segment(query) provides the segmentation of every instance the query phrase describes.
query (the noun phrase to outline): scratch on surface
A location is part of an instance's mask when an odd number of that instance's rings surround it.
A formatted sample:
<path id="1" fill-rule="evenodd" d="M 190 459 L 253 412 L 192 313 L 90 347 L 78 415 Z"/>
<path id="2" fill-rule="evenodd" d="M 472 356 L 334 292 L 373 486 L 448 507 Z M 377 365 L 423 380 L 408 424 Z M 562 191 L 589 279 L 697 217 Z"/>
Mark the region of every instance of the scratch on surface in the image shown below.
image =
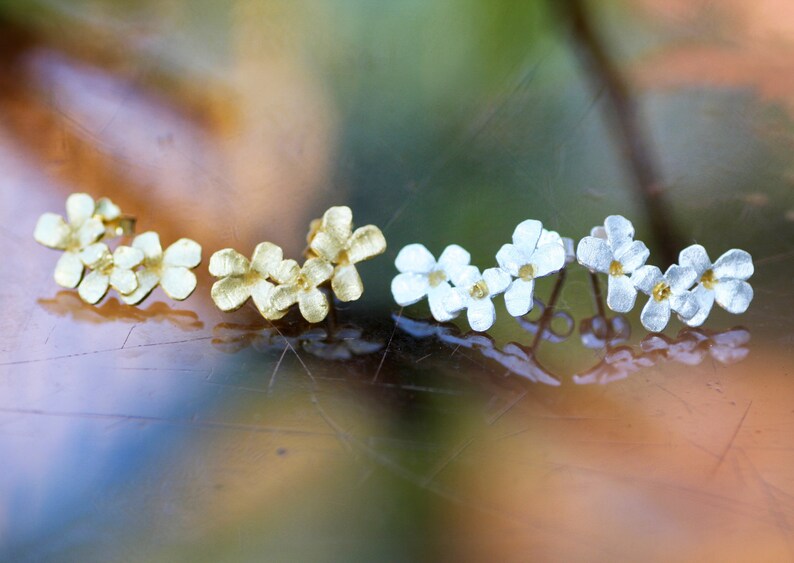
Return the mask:
<path id="1" fill-rule="evenodd" d="M 395 322 L 394 326 L 386 347 L 380 361 L 375 373 L 372 379 L 371 383 L 375 383 L 381 371 L 388 353 L 397 329 L 397 322 Z M 403 312 L 403 308 L 401 308 L 397 316 L 398 319 L 401 318 Z"/>
<path id="2" fill-rule="evenodd" d="M 120 349 L 124 349 L 134 329 L 136 328 L 137 324 L 133 324 L 128 333 Z"/>
<path id="3" fill-rule="evenodd" d="M 268 392 L 270 392 L 275 382 L 276 375 L 287 352 L 289 350 L 289 346 L 285 346 L 280 357 L 277 362 L 272 373 L 270 381 L 268 385 Z"/>
<path id="4" fill-rule="evenodd" d="M 692 415 L 693 411 L 689 403 L 678 395 L 674 393 L 665 387 L 659 384 L 654 385 L 663 391 L 664 391 L 681 402 L 685 407 L 688 413 Z"/>
<path id="5" fill-rule="evenodd" d="M 752 399 L 747 407 L 738 424 L 726 447 L 720 456 L 717 464 L 712 471 L 712 475 L 716 474 L 717 472 L 731 448 L 748 414 L 752 404 Z"/>

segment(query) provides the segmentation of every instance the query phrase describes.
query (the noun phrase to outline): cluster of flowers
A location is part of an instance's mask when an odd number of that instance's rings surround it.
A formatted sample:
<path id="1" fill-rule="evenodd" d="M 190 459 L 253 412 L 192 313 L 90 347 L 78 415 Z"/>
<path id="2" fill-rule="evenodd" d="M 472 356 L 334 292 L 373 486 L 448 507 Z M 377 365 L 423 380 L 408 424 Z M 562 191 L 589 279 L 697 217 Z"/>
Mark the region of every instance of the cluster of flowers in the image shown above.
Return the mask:
<path id="1" fill-rule="evenodd" d="M 503 292 L 507 310 L 513 317 L 523 316 L 532 309 L 535 280 L 561 270 L 567 262 L 573 260 L 572 240 L 562 238 L 558 233 L 544 229 L 540 220 L 526 220 L 515 228 L 512 239 L 514 243 L 503 245 L 496 255 L 498 266 L 481 271 L 470 263 L 471 255 L 459 245 L 449 245 L 437 260 L 422 244 L 410 244 L 401 249 L 394 263 L 400 273 L 392 281 L 391 288 L 394 299 L 401 306 L 412 305 L 427 296 L 432 316 L 439 322 L 450 321 L 465 309 L 470 327 L 476 331 L 485 331 L 495 323 L 496 314 L 492 299 Z"/>
<path id="2" fill-rule="evenodd" d="M 312 221 L 308 238 L 307 258 L 302 267 L 293 259 L 284 259 L 282 249 L 273 243 L 264 242 L 257 245 L 250 261 L 234 249 L 229 248 L 213 253 L 209 265 L 210 274 L 219 279 L 211 288 L 211 297 L 222 311 L 235 311 L 251 298 L 262 316 L 269 320 L 281 319 L 296 302 L 302 315 L 310 323 L 320 322 L 327 316 L 330 307 L 326 296 L 318 287 L 330 280 L 332 289 L 337 298 L 345 302 L 358 300 L 363 292 L 363 285 L 355 264 L 383 253 L 386 248 L 386 242 L 381 230 L 372 224 L 353 230 L 352 212 L 348 206 L 328 208 L 322 218 Z"/>
<path id="3" fill-rule="evenodd" d="M 634 229 L 630 221 L 620 215 L 606 217 L 604 226 L 595 228 L 579 242 L 575 256 L 578 262 L 592 271 L 608 274 L 607 306 L 615 312 L 627 313 L 634 307 L 639 290 L 651 297 L 641 312 L 641 322 L 648 331 L 659 332 L 665 328 L 673 311 L 685 323 L 692 327 L 701 325 L 709 315 L 715 301 L 727 311 L 737 314 L 745 311 L 753 297 L 752 287 L 745 281 L 754 273 L 750 253 L 736 249 L 729 250 L 713 263 L 702 246 L 693 245 L 681 251 L 678 264 L 672 266 L 663 274 L 657 266 L 645 265 L 650 253 L 645 244 L 634 240 Z M 518 225 L 513 234 L 513 244 L 504 244 L 496 255 L 498 266 L 482 271 L 470 264 L 470 254 L 458 245 L 449 245 L 437 260 L 422 244 L 409 244 L 398 253 L 394 264 L 400 273 L 392 280 L 391 290 L 397 305 L 408 306 L 427 296 L 432 316 L 439 322 L 451 321 L 465 308 L 471 329 L 484 332 L 494 324 L 496 314 L 492 299 L 503 292 L 507 311 L 514 317 L 524 316 L 532 309 L 535 280 L 558 271 L 574 260 L 573 241 L 543 228 L 538 220 L 526 220 Z"/>
<path id="4" fill-rule="evenodd" d="M 185 300 L 196 288 L 196 277 L 190 270 L 201 262 L 201 246 L 191 240 L 182 238 L 163 251 L 158 234 L 154 232 L 147 232 L 135 237 L 130 246 L 118 245 L 113 252 L 105 242 L 126 233 L 125 220 L 118 206 L 106 198 L 95 200 L 83 192 L 69 195 L 66 202 L 67 219 L 53 213 L 45 213 L 39 218 L 34 233 L 35 240 L 48 247 L 64 251 L 56 267 L 54 276 L 56 283 L 67 288 L 77 288 L 80 298 L 92 305 L 100 301 L 111 287 L 117 291 L 122 301 L 131 305 L 139 303 L 159 284 L 172 299 Z"/>
<path id="5" fill-rule="evenodd" d="M 608 275 L 607 305 L 614 311 L 627 314 L 634 307 L 638 290 L 650 296 L 640 315 L 643 326 L 649 331 L 660 332 L 667 326 L 672 312 L 676 313 L 681 321 L 692 327 L 700 326 L 707 318 L 715 302 L 730 313 L 739 314 L 747 310 L 753 296 L 752 287 L 747 282 L 754 270 L 751 255 L 743 250 L 731 249 L 712 263 L 704 247 L 694 244 L 680 251 L 679 264 L 671 265 L 664 274 L 657 266 L 645 265 L 650 253 L 645 244 L 634 240 L 634 228 L 630 221 L 621 216 L 614 215 L 606 218 L 604 226 L 595 228 L 579 242 L 576 254 L 578 262 L 592 271 Z"/>

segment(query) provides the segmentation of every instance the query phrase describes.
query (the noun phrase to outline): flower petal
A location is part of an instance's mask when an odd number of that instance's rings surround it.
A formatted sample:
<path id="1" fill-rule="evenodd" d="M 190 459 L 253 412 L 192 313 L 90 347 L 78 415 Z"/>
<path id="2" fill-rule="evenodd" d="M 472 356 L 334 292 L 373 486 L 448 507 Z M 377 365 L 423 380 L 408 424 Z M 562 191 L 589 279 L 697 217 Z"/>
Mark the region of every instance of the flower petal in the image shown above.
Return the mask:
<path id="1" fill-rule="evenodd" d="M 691 292 L 687 291 L 679 294 L 673 293 L 669 299 L 671 309 L 677 313 L 678 313 L 679 317 L 685 321 L 692 318 L 698 311 L 698 305 L 697 300 Z"/>
<path id="2" fill-rule="evenodd" d="M 209 264 L 209 271 L 212 276 L 216 277 L 241 276 L 247 273 L 250 268 L 249 260 L 235 250 L 228 248 L 217 251 L 211 256 Z"/>
<path id="3" fill-rule="evenodd" d="M 328 209 L 323 216 L 321 226 L 321 230 L 326 232 L 335 238 L 344 241 L 351 237 L 352 229 L 352 210 L 347 206 L 336 206 Z"/>
<path id="4" fill-rule="evenodd" d="M 604 273 L 608 273 L 610 265 L 614 258 L 611 250 L 606 241 L 600 238 L 591 236 L 582 238 L 577 247 L 577 259 L 580 264 L 593 271 Z"/>
<path id="5" fill-rule="evenodd" d="M 697 305 L 697 312 L 690 318 L 683 321 L 689 326 L 694 327 L 702 325 L 709 315 L 715 300 L 715 292 L 699 284 L 691 293 Z"/>
<path id="6" fill-rule="evenodd" d="M 655 298 L 651 297 L 643 308 L 640 318 L 643 326 L 648 330 L 652 332 L 661 332 L 668 324 L 671 312 L 669 300 L 657 301 Z"/>
<path id="7" fill-rule="evenodd" d="M 504 297 L 507 310 L 510 315 L 516 317 L 522 316 L 526 314 L 532 309 L 533 305 L 534 280 L 529 280 L 515 279 L 506 291 Z"/>
<path id="8" fill-rule="evenodd" d="M 564 242 L 562 237 L 557 232 L 552 230 L 548 230 L 544 228 L 538 241 L 537 246 L 539 246 L 553 242 L 564 246 Z"/>
<path id="9" fill-rule="evenodd" d="M 501 268 L 508 272 L 511 276 L 518 277 L 520 268 L 528 262 L 529 256 L 520 250 L 517 246 L 508 243 L 503 245 L 496 254 L 496 258 L 497 262 Z"/>
<path id="10" fill-rule="evenodd" d="M 488 287 L 489 294 L 492 296 L 502 293 L 508 288 L 512 280 L 511 275 L 501 268 L 488 268 L 483 272 L 482 277 Z"/>
<path id="11" fill-rule="evenodd" d="M 313 323 L 320 322 L 327 316 L 330 307 L 327 299 L 324 293 L 316 288 L 306 291 L 300 292 L 298 300 L 299 305 L 299 309 L 302 315 L 308 322 Z"/>
<path id="12" fill-rule="evenodd" d="M 438 260 L 438 264 L 445 273 L 451 277 L 456 270 L 465 266 L 469 265 L 471 258 L 470 253 L 458 245 L 454 244 L 446 247 L 441 254 Z"/>
<path id="13" fill-rule="evenodd" d="M 105 243 L 96 243 L 91 245 L 90 245 L 83 249 L 80 254 L 80 258 L 83 263 L 90 268 L 94 268 L 101 262 L 106 262 L 112 260 L 112 256 L 109 249 Z"/>
<path id="14" fill-rule="evenodd" d="M 97 241 L 105 232 L 105 228 L 102 222 L 98 218 L 91 217 L 83 222 L 77 230 L 75 234 L 81 249 Z"/>
<path id="15" fill-rule="evenodd" d="M 698 277 L 702 276 L 706 271 L 712 268 L 712 263 L 704 247 L 698 244 L 694 244 L 682 250 L 679 255 L 679 264 L 693 268 L 696 272 Z"/>
<path id="16" fill-rule="evenodd" d="M 113 253 L 113 262 L 117 269 L 123 269 L 130 270 L 141 264 L 144 258 L 143 252 L 139 249 L 128 246 L 119 246 Z"/>
<path id="17" fill-rule="evenodd" d="M 197 282 L 196 276 L 191 270 L 186 267 L 180 266 L 171 266 L 164 269 L 160 283 L 161 286 L 165 292 L 171 299 L 179 301 L 183 300 L 190 296 L 196 288 Z"/>
<path id="18" fill-rule="evenodd" d="M 109 280 L 110 285 L 120 293 L 120 294 L 125 295 L 132 293 L 137 287 L 138 282 L 134 272 L 129 269 L 115 267 L 111 273 Z"/>
<path id="19" fill-rule="evenodd" d="M 251 261 L 251 269 L 255 270 L 264 278 L 269 278 L 283 261 L 283 250 L 278 246 L 269 242 L 262 242 L 257 245 L 253 253 Z"/>
<path id="20" fill-rule="evenodd" d="M 245 283 L 241 277 L 226 277 L 214 283 L 211 289 L 211 296 L 217 307 L 223 311 L 233 311 L 240 308 L 247 300 L 251 295 L 249 286 Z"/>
<path id="21" fill-rule="evenodd" d="M 78 227 L 88 219 L 94 215 L 96 207 L 94 200 L 88 195 L 84 193 L 74 193 L 69 196 L 66 201 L 66 208 L 68 220 L 74 227 Z"/>
<path id="22" fill-rule="evenodd" d="M 645 264 L 651 252 L 642 241 L 634 241 L 624 246 L 615 254 L 615 258 L 621 263 L 624 273 L 629 274 Z"/>
<path id="23" fill-rule="evenodd" d="M 306 261 L 301 269 L 301 274 L 311 286 L 317 286 L 330 279 L 334 274 L 334 267 L 327 261 L 321 258 L 311 258 Z M 355 266 L 351 268 L 355 271 Z"/>
<path id="24" fill-rule="evenodd" d="M 311 243 L 310 248 L 314 253 L 330 262 L 337 262 L 340 253 L 344 250 L 345 240 L 339 239 L 321 231 L 316 234 Z"/>
<path id="25" fill-rule="evenodd" d="M 541 236 L 543 230 L 541 221 L 530 219 L 517 224 L 512 236 L 513 243 L 525 252 L 530 253 L 535 249 Z"/>
<path id="26" fill-rule="evenodd" d="M 445 282 L 435 287 L 431 288 L 428 293 L 428 302 L 432 316 L 436 321 L 445 322 L 454 319 L 462 306 L 456 310 L 449 310 L 456 308 L 459 300 L 451 286 Z"/>
<path id="27" fill-rule="evenodd" d="M 386 249 L 386 241 L 384 236 L 380 229 L 374 225 L 367 225 L 354 231 L 348 242 L 347 254 L 349 262 L 353 264 L 366 260 L 383 253 Z"/>
<path id="28" fill-rule="evenodd" d="M 70 288 L 74 288 L 78 286 L 82 278 L 84 266 L 78 253 L 70 252 L 66 251 L 59 259 L 54 272 L 54 278 L 57 284 L 63 287 Z"/>
<path id="29" fill-rule="evenodd" d="M 98 216 L 105 221 L 110 221 L 119 218 L 121 214 L 121 209 L 107 197 L 102 197 L 96 201 L 94 212 L 94 215 Z"/>
<path id="30" fill-rule="evenodd" d="M 555 243 L 551 243 L 538 247 L 532 255 L 531 262 L 534 268 L 534 278 L 543 277 L 560 270 L 565 266 L 565 250 L 563 246 Z"/>
<path id="31" fill-rule="evenodd" d="M 45 213 L 38 218 L 34 233 L 34 239 L 41 244 L 50 248 L 59 249 L 65 249 L 69 241 L 71 229 L 64 219 L 59 215 L 52 213 Z"/>
<path id="32" fill-rule="evenodd" d="M 169 246 L 165 251 L 163 258 L 163 262 L 169 266 L 183 267 L 188 268 L 194 268 L 200 264 L 202 248 L 197 242 L 187 238 L 181 238 Z M 256 251 L 253 257 L 256 258 Z"/>
<path id="33" fill-rule="evenodd" d="M 264 279 L 261 279 L 250 286 L 250 293 L 256 307 L 263 316 L 272 320 L 272 314 L 277 311 L 272 302 L 272 296 L 276 286 L 272 283 Z"/>
<path id="34" fill-rule="evenodd" d="M 734 279 L 745 280 L 752 276 L 754 272 L 754 268 L 751 255 L 746 251 L 738 249 L 731 249 L 718 258 L 713 266 L 714 273 L 717 279 Z"/>
<path id="35" fill-rule="evenodd" d="M 78 288 L 78 293 L 83 300 L 88 303 L 94 304 L 101 300 L 108 291 L 109 283 L 109 277 L 97 271 L 91 271 L 83 279 Z"/>
<path id="36" fill-rule="evenodd" d="M 656 285 L 665 279 L 657 266 L 647 265 L 639 268 L 632 273 L 631 280 L 634 286 L 639 290 L 649 295 L 650 295 Z"/>
<path id="37" fill-rule="evenodd" d="M 475 299 L 469 305 L 467 313 L 467 317 L 469 324 L 473 330 L 480 332 L 488 330 L 494 324 L 496 317 L 496 313 L 495 308 L 491 299 L 486 298 L 482 299 Z"/>
<path id="38" fill-rule="evenodd" d="M 745 312 L 753 298 L 753 290 L 749 283 L 741 280 L 725 280 L 720 282 L 714 287 L 715 297 L 718 304 L 727 311 L 734 314 L 740 314 Z"/>
<path id="39" fill-rule="evenodd" d="M 472 265 L 467 266 L 456 269 L 450 276 L 452 282 L 454 286 L 467 289 L 482 279 L 482 275 L 477 267 Z"/>
<path id="40" fill-rule="evenodd" d="M 615 252 L 632 241 L 635 233 L 634 227 L 630 221 L 624 217 L 619 215 L 612 215 L 605 218 L 604 227 L 609 245 Z"/>
<path id="41" fill-rule="evenodd" d="M 121 295 L 120 297 L 123 302 L 129 305 L 134 305 L 139 303 L 149 295 L 159 283 L 159 278 L 157 274 L 150 270 L 145 269 L 135 273 L 137 278 L 137 288 L 132 292 L 126 295 Z"/>
<path id="42" fill-rule="evenodd" d="M 674 264 L 668 268 L 664 275 L 673 293 L 681 293 L 691 288 L 696 282 L 698 278 L 697 272 L 693 268 Z"/>
<path id="43" fill-rule="evenodd" d="M 298 302 L 301 291 L 300 287 L 296 284 L 286 284 L 284 285 L 276 286 L 271 295 L 271 302 L 274 309 L 279 310 L 286 310 L 294 304 Z"/>
<path id="44" fill-rule="evenodd" d="M 400 273 L 408 273 L 427 274 L 435 267 L 436 261 L 434 257 L 424 245 L 416 243 L 407 245 L 400 250 L 395 260 L 395 266 Z"/>
<path id="45" fill-rule="evenodd" d="M 430 288 L 427 276 L 415 273 L 406 272 L 401 273 L 394 277 L 391 283 L 391 292 L 396 303 L 401 306 L 408 306 L 416 303 L 426 296 Z"/>
<path id="46" fill-rule="evenodd" d="M 158 261 L 163 258 L 163 252 L 158 233 L 152 231 L 148 231 L 136 236 L 132 243 L 132 247 L 138 249 L 144 253 L 145 260 L 153 262 Z"/>
<path id="47" fill-rule="evenodd" d="M 355 266 L 352 264 L 344 266 L 339 266 L 333 271 L 332 289 L 337 298 L 343 302 L 348 302 L 358 300 L 361 296 L 364 290 L 363 284 Z"/>
<path id="48" fill-rule="evenodd" d="M 594 226 L 590 232 L 590 236 L 597 238 L 600 238 L 606 241 L 607 239 L 606 229 L 602 226 Z"/>
<path id="49" fill-rule="evenodd" d="M 610 309 L 616 312 L 622 313 L 626 313 L 632 310 L 635 304 L 637 294 L 637 290 L 629 278 L 625 275 L 617 275 L 619 276 L 608 275 L 608 285 L 607 304 Z"/>

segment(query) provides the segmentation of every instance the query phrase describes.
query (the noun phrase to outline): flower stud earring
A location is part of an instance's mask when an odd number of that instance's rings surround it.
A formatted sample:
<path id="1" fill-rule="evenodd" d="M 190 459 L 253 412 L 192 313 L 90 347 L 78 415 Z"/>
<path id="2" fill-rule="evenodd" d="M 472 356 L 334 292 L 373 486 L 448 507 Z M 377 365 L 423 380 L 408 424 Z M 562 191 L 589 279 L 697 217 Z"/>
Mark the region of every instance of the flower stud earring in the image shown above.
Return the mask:
<path id="1" fill-rule="evenodd" d="M 346 206 L 328 208 L 322 218 L 312 221 L 307 239 L 309 246 L 306 252 L 307 259 L 302 267 L 293 259 L 284 260 L 282 248 L 268 242 L 259 243 L 250 261 L 233 249 L 223 249 L 212 255 L 210 262 L 210 273 L 219 279 L 213 286 L 211 295 L 216 305 L 223 311 L 237 310 L 251 297 L 262 316 L 270 321 L 284 317 L 291 306 L 297 303 L 304 319 L 312 323 L 323 321 L 331 310 L 327 295 L 319 288 L 330 280 L 333 293 L 341 301 L 353 301 L 360 298 L 365 288 L 355 265 L 385 252 L 386 242 L 381 230 L 372 224 L 353 230 L 352 211 Z"/>
<path id="2" fill-rule="evenodd" d="M 680 263 L 695 270 L 697 278 L 697 286 L 691 291 L 698 304 L 698 312 L 689 319 L 682 319 L 688 325 L 694 327 L 702 325 L 709 315 L 715 301 L 725 310 L 734 314 L 740 314 L 746 311 L 753 297 L 753 289 L 746 280 L 752 276 L 754 269 L 752 258 L 745 250 L 733 249 L 726 252 L 712 264 L 704 247 L 696 244 L 681 251 L 679 258 Z"/>
<path id="3" fill-rule="evenodd" d="M 611 310 L 621 313 L 629 312 L 635 305 L 637 290 L 628 276 L 645 264 L 650 254 L 644 242 L 634 240 L 634 228 L 630 221 L 619 215 L 606 217 L 603 227 L 595 227 L 591 232 L 591 236 L 585 237 L 579 242 L 577 249 L 578 262 L 592 271 L 608 275 L 607 305 Z"/>
<path id="4" fill-rule="evenodd" d="M 472 329 L 481 332 L 489 329 L 495 322 L 496 312 L 492 299 L 503 292 L 508 313 L 516 317 L 523 316 L 532 309 L 535 279 L 546 276 L 562 269 L 572 256 L 570 239 L 566 240 L 555 232 L 544 229 L 540 221 L 526 220 L 516 227 L 513 234 L 513 243 L 503 245 L 496 255 L 498 266 L 482 270 L 469 264 L 471 255 L 459 245 L 448 245 L 438 260 L 421 244 L 409 244 L 398 253 L 395 263 L 398 272 L 391 284 L 392 294 L 398 305 L 405 306 L 416 303 L 427 296 L 432 317 L 439 322 L 453 320 L 462 310 L 467 309 L 467 318 Z"/>
<path id="5" fill-rule="evenodd" d="M 355 265 L 383 253 L 386 249 L 386 241 L 380 229 L 372 224 L 353 230 L 351 209 L 346 206 L 336 206 L 327 210 L 321 219 L 312 221 L 307 239 L 309 244 L 307 258 L 319 257 L 334 266 L 331 282 L 332 289 L 339 300 L 345 302 L 354 301 L 360 298 L 364 290 L 362 282 Z"/>
<path id="6" fill-rule="evenodd" d="M 76 288 L 81 299 L 90 304 L 96 304 L 105 296 L 111 287 L 117 291 L 122 301 L 131 305 L 137 304 L 147 297 L 159 283 L 173 300 L 185 300 L 196 288 L 196 277 L 190 270 L 201 262 L 201 246 L 189 239 L 180 239 L 163 252 L 157 233 L 151 232 L 143 233 L 133 240 L 132 246 L 120 245 L 113 250 L 103 241 L 131 234 L 135 223 L 134 218 L 122 215 L 121 210 L 106 197 L 95 201 L 87 194 L 78 193 L 68 196 L 66 204 L 68 222 L 54 213 L 45 213 L 39 219 L 34 232 L 34 239 L 44 245 L 64 252 L 55 269 L 55 281 L 63 287 Z"/>
<path id="7" fill-rule="evenodd" d="M 54 279 L 58 285 L 71 289 L 76 288 L 82 279 L 85 267 L 80 257 L 81 252 L 89 246 L 104 237 L 111 222 L 120 217 L 120 210 L 109 199 L 103 198 L 95 202 L 88 194 L 76 193 L 69 196 L 66 201 L 67 220 L 55 213 L 45 213 L 39 218 L 34 231 L 34 239 L 41 244 L 50 248 L 64 251 L 55 268 Z"/>

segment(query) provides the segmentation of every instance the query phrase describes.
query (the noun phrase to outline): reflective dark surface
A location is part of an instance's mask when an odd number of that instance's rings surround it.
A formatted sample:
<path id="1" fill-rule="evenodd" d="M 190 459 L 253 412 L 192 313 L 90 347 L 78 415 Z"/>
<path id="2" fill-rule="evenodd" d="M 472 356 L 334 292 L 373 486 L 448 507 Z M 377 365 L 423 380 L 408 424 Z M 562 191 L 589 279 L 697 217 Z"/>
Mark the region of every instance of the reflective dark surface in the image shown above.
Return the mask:
<path id="1" fill-rule="evenodd" d="M 794 384 L 792 380 L 794 217 L 792 134 L 794 30 L 786 3 L 732 1 L 700 8 L 685 2 L 592 3 L 580 14 L 536 2 L 522 8 L 496 2 L 395 3 L 173 2 L 6 2 L 2 7 L 0 100 L 0 304 L 0 559 L 17 561 L 504 560 L 790 561 L 794 555 Z M 735 246 L 753 253 L 755 300 L 741 318 L 716 309 L 702 329 L 687 329 L 674 319 L 664 334 L 650 335 L 639 324 L 639 306 L 626 316 L 611 315 L 589 273 L 576 266 L 538 283 L 536 308 L 524 319 L 512 319 L 497 298 L 497 324 L 486 334 L 469 333 L 465 323 L 435 324 L 423 304 L 400 310 L 388 293 L 395 254 L 405 243 L 421 242 L 436 254 L 448 243 L 461 243 L 484 269 L 521 219 L 534 218 L 576 240 L 613 212 L 629 216 L 652 251 L 650 262 L 665 268 L 666 244 L 701 243 L 715 256 Z M 251 306 L 227 315 L 213 307 L 206 264 L 211 252 L 230 245 L 247 255 L 263 239 L 279 244 L 294 258 L 303 250 L 307 222 L 335 203 L 352 206 L 356 223 L 381 225 L 390 245 L 385 255 L 360 267 L 366 290 L 360 302 L 337 305 L 328 321 L 312 327 L 293 314 L 270 325 Z M 62 213 L 65 197 L 76 190 L 110 197 L 167 243 L 187 235 L 204 246 L 198 289 L 185 303 L 171 303 L 159 289 L 139 308 L 124 307 L 113 295 L 94 308 L 51 280 L 58 254 L 34 243 L 31 232 L 43 211 Z"/>

